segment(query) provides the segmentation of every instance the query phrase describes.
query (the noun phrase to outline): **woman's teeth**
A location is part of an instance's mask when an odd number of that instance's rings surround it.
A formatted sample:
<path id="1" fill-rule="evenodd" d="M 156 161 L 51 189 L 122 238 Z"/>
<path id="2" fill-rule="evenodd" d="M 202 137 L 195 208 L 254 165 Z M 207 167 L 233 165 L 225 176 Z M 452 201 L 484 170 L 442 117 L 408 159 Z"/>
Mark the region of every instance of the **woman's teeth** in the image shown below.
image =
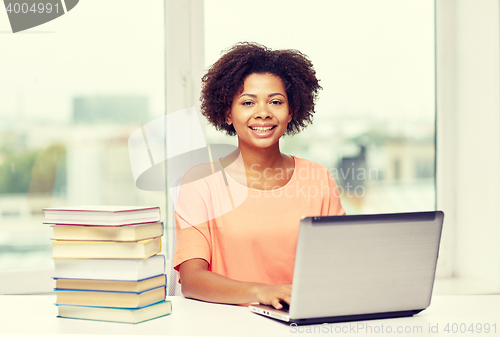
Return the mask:
<path id="1" fill-rule="evenodd" d="M 251 127 L 251 129 L 261 133 L 271 130 L 274 126 L 271 126 L 267 127 Z"/>

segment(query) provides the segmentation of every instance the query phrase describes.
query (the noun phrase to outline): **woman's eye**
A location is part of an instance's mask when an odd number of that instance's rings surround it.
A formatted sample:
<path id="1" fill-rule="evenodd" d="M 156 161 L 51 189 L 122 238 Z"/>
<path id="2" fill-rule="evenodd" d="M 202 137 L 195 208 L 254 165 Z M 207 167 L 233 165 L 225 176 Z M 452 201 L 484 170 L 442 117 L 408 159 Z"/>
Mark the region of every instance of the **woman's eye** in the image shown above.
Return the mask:
<path id="1" fill-rule="evenodd" d="M 271 104 L 274 105 L 281 105 L 282 103 L 283 102 L 279 101 L 275 100 L 277 101 L 272 101 Z"/>
<path id="2" fill-rule="evenodd" d="M 244 105 L 248 106 L 252 105 L 252 102 L 250 101 L 245 101 L 247 102 L 243 102 L 242 105 Z"/>

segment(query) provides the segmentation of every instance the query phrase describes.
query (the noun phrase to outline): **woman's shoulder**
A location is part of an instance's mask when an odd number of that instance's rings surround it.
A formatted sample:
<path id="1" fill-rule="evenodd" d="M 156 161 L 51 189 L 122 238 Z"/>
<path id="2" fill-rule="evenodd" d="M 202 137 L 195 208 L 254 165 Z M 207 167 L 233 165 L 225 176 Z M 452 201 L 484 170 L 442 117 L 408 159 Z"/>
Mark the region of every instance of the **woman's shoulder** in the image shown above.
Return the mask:
<path id="1" fill-rule="evenodd" d="M 303 158 L 292 156 L 295 160 L 295 176 L 300 180 L 306 180 L 310 182 L 314 180 L 318 181 L 326 179 L 331 179 L 332 176 L 330 171 L 327 167 L 320 163 L 310 160 Z"/>

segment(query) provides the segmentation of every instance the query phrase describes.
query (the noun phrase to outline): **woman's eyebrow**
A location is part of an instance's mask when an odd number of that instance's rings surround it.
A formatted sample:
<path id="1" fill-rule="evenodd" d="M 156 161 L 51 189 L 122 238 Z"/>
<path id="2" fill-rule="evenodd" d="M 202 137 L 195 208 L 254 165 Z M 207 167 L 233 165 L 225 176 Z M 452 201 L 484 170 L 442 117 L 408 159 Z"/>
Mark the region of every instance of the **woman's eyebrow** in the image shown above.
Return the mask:
<path id="1" fill-rule="evenodd" d="M 248 93 L 245 93 L 239 96 L 240 99 L 243 96 L 249 96 L 253 98 L 257 98 L 257 95 Z M 268 97 L 273 97 L 277 95 L 280 95 L 284 97 L 286 96 L 281 93 L 271 93 L 273 94 L 269 94 Z"/>
<path id="2" fill-rule="evenodd" d="M 241 98 L 243 96 L 249 96 L 255 98 L 257 98 L 257 95 L 254 94 L 244 93 L 238 97 Z"/>

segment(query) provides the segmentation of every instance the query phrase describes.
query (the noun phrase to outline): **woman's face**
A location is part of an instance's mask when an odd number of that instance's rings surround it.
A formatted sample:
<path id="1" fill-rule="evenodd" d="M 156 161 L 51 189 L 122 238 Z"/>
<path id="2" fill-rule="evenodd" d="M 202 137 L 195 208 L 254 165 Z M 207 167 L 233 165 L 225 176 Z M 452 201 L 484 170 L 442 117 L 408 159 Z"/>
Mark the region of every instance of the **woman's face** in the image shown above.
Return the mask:
<path id="1" fill-rule="evenodd" d="M 238 135 L 239 145 L 261 148 L 266 148 L 277 144 L 279 140 L 286 130 L 288 123 L 292 120 L 292 115 L 289 110 L 288 100 L 282 80 L 275 75 L 267 73 L 263 74 L 252 73 L 244 81 L 243 91 L 235 96 L 232 103 L 231 109 L 226 118 L 227 123 L 233 125 Z"/>

